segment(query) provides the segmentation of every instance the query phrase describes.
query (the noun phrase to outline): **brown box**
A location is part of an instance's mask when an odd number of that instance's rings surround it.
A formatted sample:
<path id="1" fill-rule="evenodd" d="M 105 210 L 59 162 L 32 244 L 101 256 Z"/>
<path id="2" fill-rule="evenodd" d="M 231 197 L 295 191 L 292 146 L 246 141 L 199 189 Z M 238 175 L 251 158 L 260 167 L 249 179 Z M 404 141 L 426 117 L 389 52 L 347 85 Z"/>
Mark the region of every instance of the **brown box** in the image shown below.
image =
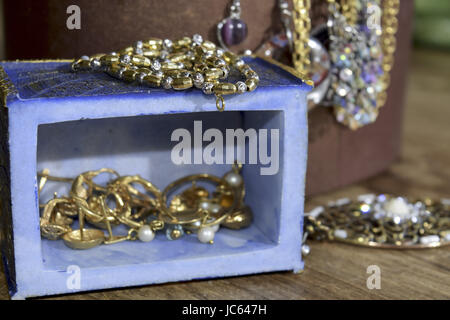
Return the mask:
<path id="1" fill-rule="evenodd" d="M 57 0 L 37 1 L 27 0 L 15 1 L 9 0 L 4 2 L 6 53 L 7 59 L 72 58 L 87 54 L 114 51 L 138 40 L 150 37 L 175 38 L 199 33 L 216 42 L 216 24 L 228 14 L 230 0 L 163 1 L 149 0 Z M 410 44 L 413 10 L 413 1 L 402 0 L 400 10 L 395 65 L 391 75 L 391 85 L 388 91 L 388 99 L 376 122 L 356 131 L 352 131 L 336 122 L 329 108 L 316 108 L 309 113 L 309 152 L 306 194 L 311 195 L 349 184 L 376 174 L 386 169 L 399 153 L 401 142 L 403 101 Z M 244 48 L 254 49 L 273 32 L 280 29 L 280 24 L 276 0 L 241 0 L 242 18 L 248 25 L 248 38 L 236 50 Z M 66 21 L 69 16 L 66 11 L 68 6 L 77 4 L 81 9 L 81 30 L 67 30 Z M 325 1 L 312 0 L 312 14 L 313 26 L 326 21 L 327 9 Z"/>

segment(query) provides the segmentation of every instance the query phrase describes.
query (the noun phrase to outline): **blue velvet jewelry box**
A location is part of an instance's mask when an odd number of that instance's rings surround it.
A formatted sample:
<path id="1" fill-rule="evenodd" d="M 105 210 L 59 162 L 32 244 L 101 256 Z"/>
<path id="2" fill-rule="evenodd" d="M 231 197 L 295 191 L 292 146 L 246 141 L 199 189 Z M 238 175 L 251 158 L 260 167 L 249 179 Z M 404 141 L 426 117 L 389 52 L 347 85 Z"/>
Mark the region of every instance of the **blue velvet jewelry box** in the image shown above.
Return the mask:
<path id="1" fill-rule="evenodd" d="M 287 270 L 300 271 L 303 267 L 301 252 L 302 228 L 307 146 L 307 117 L 306 94 L 312 88 L 287 69 L 258 58 L 246 58 L 247 62 L 260 76 L 260 86 L 253 92 L 240 95 L 225 96 L 225 112 L 217 112 L 214 96 L 205 95 L 196 89 L 178 92 L 124 83 L 102 73 L 72 73 L 68 61 L 3 62 L 0 69 L 2 102 L 0 109 L 1 245 L 3 263 L 11 297 L 17 299 L 99 289 Z M 54 193 L 67 194 L 68 184 L 54 182 L 38 197 L 38 172 L 48 168 L 53 176 L 73 177 L 84 171 L 108 167 L 122 174 L 139 174 L 161 188 L 180 177 L 195 173 L 209 173 L 220 176 L 230 169 L 230 164 L 207 164 L 201 161 L 180 165 L 171 161 L 171 151 L 176 143 L 170 136 L 178 127 L 188 130 L 194 139 L 200 127 L 201 133 L 212 127 L 226 135 L 226 129 L 267 129 L 268 138 L 278 139 L 265 151 L 274 156 L 269 164 L 264 156 L 254 163 L 244 163 L 242 174 L 246 185 L 246 203 L 253 209 L 254 221 L 249 228 L 240 230 L 221 229 L 217 234 L 213 245 L 203 244 L 188 236 L 170 242 L 162 233 L 149 243 L 130 241 L 83 250 L 72 250 L 59 241 L 41 239 L 39 224 L 39 204 L 50 199 Z M 69 285 L 74 276 L 78 276 L 78 286 Z"/>

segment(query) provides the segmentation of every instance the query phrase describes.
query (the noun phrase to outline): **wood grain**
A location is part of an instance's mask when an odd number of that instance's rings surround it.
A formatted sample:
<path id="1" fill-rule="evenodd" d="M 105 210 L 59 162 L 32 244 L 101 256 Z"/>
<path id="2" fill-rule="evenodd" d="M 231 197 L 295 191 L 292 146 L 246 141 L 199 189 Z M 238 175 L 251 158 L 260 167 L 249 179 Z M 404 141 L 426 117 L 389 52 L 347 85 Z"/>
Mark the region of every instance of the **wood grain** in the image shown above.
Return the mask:
<path id="1" fill-rule="evenodd" d="M 46 299 L 450 299 L 450 248 L 442 248 L 416 251 L 412 250 L 402 251 L 360 248 L 343 244 L 327 243 L 311 243 L 311 253 L 306 259 L 305 271 L 301 274 L 285 272 L 220 279 L 188 282 L 121 289 L 51 297 Z M 315 206 L 336 198 L 370 192 L 384 192 L 417 197 L 427 195 L 433 197 L 450 197 L 450 151 L 449 147 L 450 135 L 450 109 L 447 104 L 450 99 L 450 54 L 422 51 L 415 51 L 412 57 L 405 114 L 403 147 L 401 157 L 385 172 L 371 179 L 325 194 L 308 199 L 306 205 L 308 210 Z M 369 290 L 366 286 L 368 265 L 378 265 L 381 270 L 381 290 Z M 7 300 L 8 296 L 4 275 L 0 277 L 0 298 Z"/>

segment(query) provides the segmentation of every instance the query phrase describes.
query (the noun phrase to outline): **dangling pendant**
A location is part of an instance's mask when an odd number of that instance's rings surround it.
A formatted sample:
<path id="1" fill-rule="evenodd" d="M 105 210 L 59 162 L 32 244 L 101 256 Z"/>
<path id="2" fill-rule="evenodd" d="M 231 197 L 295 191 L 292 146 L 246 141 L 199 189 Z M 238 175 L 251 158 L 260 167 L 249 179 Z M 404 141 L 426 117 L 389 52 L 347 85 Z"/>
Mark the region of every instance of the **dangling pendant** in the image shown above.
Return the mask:
<path id="1" fill-rule="evenodd" d="M 331 80 L 330 74 L 330 70 L 331 64 L 330 57 L 325 47 L 314 37 L 310 37 L 308 44 L 310 51 L 310 64 L 308 76 L 314 83 L 314 88 L 307 94 L 308 105 L 309 110 L 314 106 L 320 104 L 323 100 L 330 86 Z"/>
<path id="2" fill-rule="evenodd" d="M 307 94 L 308 105 L 309 109 L 316 105 L 320 104 L 323 100 L 329 88 L 331 80 L 330 75 L 330 71 L 331 63 L 329 55 L 325 47 L 319 40 L 314 37 L 310 37 L 308 43 L 311 63 L 308 69 L 308 78 L 314 82 L 314 88 Z M 281 33 L 275 35 L 268 41 L 263 44 L 256 52 L 256 54 L 266 57 L 274 59 L 287 65 L 291 65 L 291 59 L 292 55 L 289 49 L 289 39 L 285 34 Z"/>
<path id="3" fill-rule="evenodd" d="M 308 94 L 307 98 L 308 102 L 308 109 L 311 109 L 322 101 L 330 85 L 330 68 L 331 64 L 329 55 L 325 47 L 320 41 L 320 39 L 316 39 L 314 31 L 308 40 L 307 44 L 309 48 L 309 56 L 310 64 L 307 69 L 308 71 L 307 77 L 313 81 L 314 87 Z M 281 21 L 283 26 L 284 32 L 275 35 L 261 46 L 256 52 L 260 55 L 271 58 L 288 65 L 292 65 L 292 54 L 294 51 L 294 37 L 291 26 L 292 20 L 292 13 L 286 0 L 280 0 L 278 3 Z"/>
<path id="4" fill-rule="evenodd" d="M 383 72 L 381 67 L 382 61 L 382 52 L 379 39 L 380 30 L 376 28 L 371 29 L 366 25 L 368 17 L 367 7 L 376 4 L 373 0 L 362 0 L 362 11 L 360 15 L 360 22 L 355 27 L 348 24 L 345 17 L 338 11 L 335 5 L 331 4 L 329 9 L 332 13 L 327 23 L 329 38 L 329 51 L 332 63 L 331 70 L 331 86 L 326 95 L 327 103 L 333 106 L 337 121 L 344 124 L 353 130 L 374 122 L 378 115 L 377 95 L 383 90 L 381 79 Z"/>
<path id="5" fill-rule="evenodd" d="M 230 16 L 224 19 L 218 23 L 217 28 L 217 36 L 220 46 L 224 49 L 229 51 L 228 47 L 239 44 L 245 40 L 247 36 L 247 25 L 244 21 L 240 19 L 241 11 L 240 0 L 234 0 L 230 8 Z"/>

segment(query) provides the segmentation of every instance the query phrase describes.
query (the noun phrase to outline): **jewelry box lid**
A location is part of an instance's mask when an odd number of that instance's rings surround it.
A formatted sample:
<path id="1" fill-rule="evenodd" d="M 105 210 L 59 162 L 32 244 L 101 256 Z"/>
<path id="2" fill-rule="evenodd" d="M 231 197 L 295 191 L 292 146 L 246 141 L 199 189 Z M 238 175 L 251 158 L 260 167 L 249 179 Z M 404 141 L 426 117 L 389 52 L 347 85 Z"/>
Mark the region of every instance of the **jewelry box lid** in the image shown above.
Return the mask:
<path id="1" fill-rule="evenodd" d="M 81 72 L 75 73 L 70 69 L 71 60 L 36 60 L 34 61 L 16 61 L 0 62 L 0 67 L 4 70 L 2 80 L 9 77 L 10 88 L 16 88 L 6 95 L 7 101 L 49 98 L 87 97 L 107 95 L 142 94 L 163 95 L 168 93 L 173 94 L 202 94 L 199 90 L 191 89 L 181 93 L 158 88 L 152 88 L 132 83 L 128 83 L 115 79 L 104 73 Z M 245 57 L 244 60 L 259 74 L 260 82 L 257 90 L 263 90 L 276 87 L 295 87 L 299 89 L 308 91 L 312 89 L 311 82 L 303 77 L 292 68 L 268 59 L 256 57 Z M 238 74 L 231 74 L 231 78 L 237 78 Z"/>

